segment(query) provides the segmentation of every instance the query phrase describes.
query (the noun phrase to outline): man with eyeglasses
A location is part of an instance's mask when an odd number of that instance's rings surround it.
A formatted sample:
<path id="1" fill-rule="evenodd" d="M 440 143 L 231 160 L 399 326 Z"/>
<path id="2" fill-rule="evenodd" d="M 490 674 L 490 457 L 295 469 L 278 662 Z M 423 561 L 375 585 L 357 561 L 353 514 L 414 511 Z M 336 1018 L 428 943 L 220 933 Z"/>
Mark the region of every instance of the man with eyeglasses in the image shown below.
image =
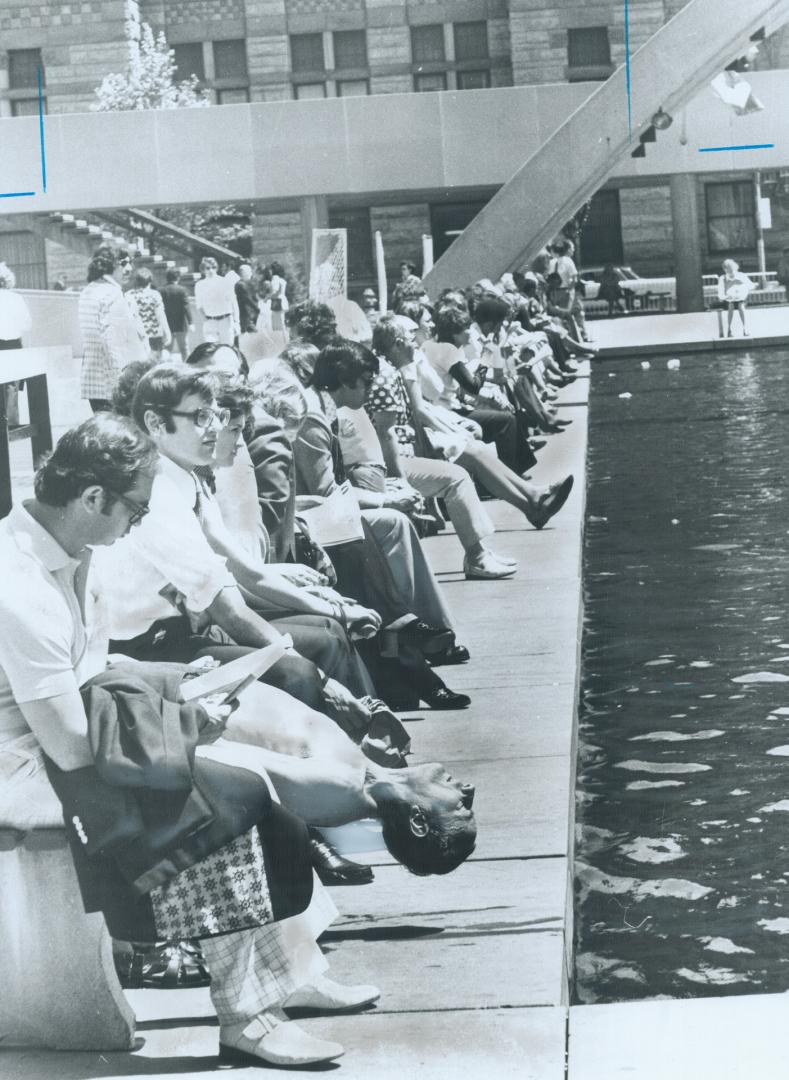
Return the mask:
<path id="1" fill-rule="evenodd" d="M 223 662 L 276 641 L 289 632 L 297 644 L 262 678 L 320 712 L 342 711 L 352 722 L 362 723 L 364 711 L 346 687 L 356 663 L 343 629 L 318 616 L 284 617 L 273 625 L 248 606 L 224 559 L 214 552 L 200 522 L 205 496 L 193 469 L 214 463 L 217 434 L 228 422 L 229 410 L 217 408 L 214 398 L 215 377 L 208 372 L 178 364 L 155 365 L 139 381 L 132 408 L 135 421 L 153 439 L 162 457 L 150 502 L 151 512 L 129 538 L 100 555 L 97 561 L 113 650 L 138 659 L 186 662 L 209 655 Z"/>
<path id="2" fill-rule="evenodd" d="M 88 268 L 88 284 L 81 292 L 79 302 L 79 319 L 84 348 L 81 381 L 81 397 L 88 399 L 94 412 L 110 409 L 111 398 L 120 373 L 127 364 L 147 358 L 150 353 L 147 334 L 139 316 L 127 302 L 122 286 L 129 280 L 132 270 L 132 261 L 128 253 L 116 251 L 106 244 L 96 249 Z"/>
<path id="3" fill-rule="evenodd" d="M 35 498 L 14 507 L 0 525 L 0 558 L 5 573 L 0 598 L 0 816 L 7 824 L 21 829 L 61 827 L 64 812 L 50 785 L 44 766 L 44 753 L 63 775 L 94 765 L 86 706 L 79 688 L 107 667 L 106 638 L 102 638 L 100 585 L 89 572 L 93 555 L 114 545 L 147 516 L 160 458 L 154 443 L 129 420 L 103 412 L 66 433 L 35 478 Z M 374 986 L 342 986 L 326 976 L 327 965 L 314 939 L 337 913 L 317 886 L 307 914 L 275 914 L 273 902 L 268 920 L 240 922 L 247 927 L 209 937 L 202 946 L 211 969 L 211 994 L 220 1024 L 220 1055 L 224 1061 L 251 1064 L 299 1065 L 331 1060 L 343 1054 L 339 1044 L 314 1037 L 289 1020 L 282 1006 L 332 1012 L 360 1009 L 380 996 Z M 197 754 L 222 764 L 222 751 L 207 745 L 221 735 L 227 715 L 212 715 L 208 699 L 203 700 Z M 169 702 L 161 669 L 139 664 L 139 678 Z M 86 845 L 96 820 L 70 817 L 67 827 Z M 240 856 L 228 847 L 213 873 L 236 875 Z M 189 905 L 189 891 L 184 882 L 178 903 Z M 266 867 L 267 884 L 276 878 L 277 867 Z M 253 697 L 252 711 L 257 716 L 266 710 Z M 111 860 L 112 840 L 99 855 Z M 160 892 L 160 881 L 148 890 L 151 896 Z M 112 906 L 111 888 L 101 901 Z"/>

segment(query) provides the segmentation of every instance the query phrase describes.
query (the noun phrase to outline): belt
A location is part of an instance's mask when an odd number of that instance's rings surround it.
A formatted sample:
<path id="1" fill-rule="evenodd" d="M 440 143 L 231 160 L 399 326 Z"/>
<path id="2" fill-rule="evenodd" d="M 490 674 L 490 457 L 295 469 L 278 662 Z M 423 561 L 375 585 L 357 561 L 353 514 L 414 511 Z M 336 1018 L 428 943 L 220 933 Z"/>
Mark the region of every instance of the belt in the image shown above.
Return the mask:
<path id="1" fill-rule="evenodd" d="M 231 313 L 226 313 L 221 315 L 205 315 L 204 318 L 212 320 L 218 320 L 231 317 Z"/>

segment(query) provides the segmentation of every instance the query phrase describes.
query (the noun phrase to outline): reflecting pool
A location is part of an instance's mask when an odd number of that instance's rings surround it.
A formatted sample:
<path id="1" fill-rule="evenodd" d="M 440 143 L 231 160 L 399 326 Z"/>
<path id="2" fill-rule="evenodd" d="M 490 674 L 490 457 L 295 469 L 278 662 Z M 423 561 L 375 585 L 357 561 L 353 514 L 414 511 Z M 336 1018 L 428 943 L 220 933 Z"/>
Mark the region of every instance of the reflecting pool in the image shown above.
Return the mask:
<path id="1" fill-rule="evenodd" d="M 683 355 L 678 370 L 668 370 L 666 357 L 655 357 L 646 371 L 636 359 L 601 362 L 592 373 L 585 555 L 585 619 L 577 797 L 575 1001 L 586 1002 L 789 990 L 789 519 L 786 478 L 789 467 L 789 352 L 753 349 L 753 354 Z"/>

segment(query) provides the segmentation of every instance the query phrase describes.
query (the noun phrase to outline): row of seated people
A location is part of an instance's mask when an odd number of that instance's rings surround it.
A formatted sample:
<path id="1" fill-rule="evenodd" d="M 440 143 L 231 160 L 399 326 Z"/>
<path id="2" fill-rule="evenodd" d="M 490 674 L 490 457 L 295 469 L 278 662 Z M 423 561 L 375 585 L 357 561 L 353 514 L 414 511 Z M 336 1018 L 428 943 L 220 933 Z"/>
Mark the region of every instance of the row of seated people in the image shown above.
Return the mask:
<path id="1" fill-rule="evenodd" d="M 408 766 L 408 733 L 390 710 L 425 703 L 434 708 L 463 708 L 470 698 L 447 689 L 434 669 L 469 660 L 409 515 L 426 498 L 442 497 L 464 549 L 467 578 L 511 577 L 517 568 L 488 545 L 493 527 L 470 476 L 520 509 L 535 527 L 542 528 L 568 497 L 572 477 L 544 490 L 528 482 L 497 451 L 500 444 L 520 453 L 524 433 L 498 421 L 499 440 L 484 450 L 486 410 L 441 404 L 452 385 L 465 393 L 459 363 L 483 386 L 482 366 L 458 358 L 429 386 L 418 367 L 429 353 L 429 311 L 423 303 L 418 321 L 405 313 L 379 319 L 370 348 L 338 337 L 321 305 L 307 305 L 293 322 L 298 339 L 277 362 L 265 364 L 252 380 L 239 349 L 211 342 L 196 348 L 186 365 L 140 361 L 123 370 L 109 412 L 101 412 L 63 436 L 36 477 L 34 498 L 16 506 L 0 526 L 0 545 L 6 573 L 0 604 L 5 633 L 0 648 L 0 763 L 8 777 L 3 818 L 20 828 L 65 822 L 86 910 L 102 910 L 113 938 L 131 943 L 200 938 L 220 1027 L 220 1056 L 229 1062 L 295 1064 L 334 1060 L 343 1048 L 301 1030 L 285 1009 L 345 1010 L 369 1006 L 379 996 L 375 986 L 342 986 L 330 979 L 316 939 L 337 913 L 312 866 L 334 881 L 369 881 L 373 872 L 342 859 L 313 830 L 379 818 L 384 842 L 395 859 L 414 874 L 449 873 L 469 857 L 476 843 L 472 785 L 455 780 L 438 764 Z M 434 312 L 471 319 L 508 364 L 491 383 L 510 390 L 523 378 L 544 405 L 546 397 L 512 321 L 510 304 L 498 327 L 486 323 L 484 306 L 502 298 L 493 294 L 475 298 L 473 313 L 457 295 Z M 325 551 L 303 529 L 296 498 L 326 499 L 347 476 L 360 511 L 361 537 Z M 273 644 L 282 646 L 283 656 L 236 699 L 183 700 L 193 674 Z M 451 438 L 418 443 L 429 431 Z"/>

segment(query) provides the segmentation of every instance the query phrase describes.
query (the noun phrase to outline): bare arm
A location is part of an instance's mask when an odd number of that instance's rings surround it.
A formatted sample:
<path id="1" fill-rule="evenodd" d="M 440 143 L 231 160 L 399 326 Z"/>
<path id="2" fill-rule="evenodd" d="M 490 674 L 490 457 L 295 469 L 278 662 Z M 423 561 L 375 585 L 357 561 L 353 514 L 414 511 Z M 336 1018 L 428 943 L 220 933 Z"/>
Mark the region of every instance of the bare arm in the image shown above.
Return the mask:
<path id="1" fill-rule="evenodd" d="M 20 708 L 26 721 L 46 753 L 61 770 L 70 771 L 93 764 L 93 756 L 89 745 L 87 719 L 81 696 L 76 690 L 53 697 L 34 701 L 20 703 Z"/>
<path id="2" fill-rule="evenodd" d="M 237 588 L 224 588 L 217 595 L 207 610 L 211 619 L 231 636 L 237 644 L 252 647 L 262 647 L 280 641 L 282 636 L 272 625 L 247 606 Z"/>
<path id="3" fill-rule="evenodd" d="M 400 459 L 399 446 L 395 426 L 398 414 L 393 411 L 383 410 L 376 412 L 373 417 L 373 423 L 380 442 L 388 475 L 406 479 Z"/>

